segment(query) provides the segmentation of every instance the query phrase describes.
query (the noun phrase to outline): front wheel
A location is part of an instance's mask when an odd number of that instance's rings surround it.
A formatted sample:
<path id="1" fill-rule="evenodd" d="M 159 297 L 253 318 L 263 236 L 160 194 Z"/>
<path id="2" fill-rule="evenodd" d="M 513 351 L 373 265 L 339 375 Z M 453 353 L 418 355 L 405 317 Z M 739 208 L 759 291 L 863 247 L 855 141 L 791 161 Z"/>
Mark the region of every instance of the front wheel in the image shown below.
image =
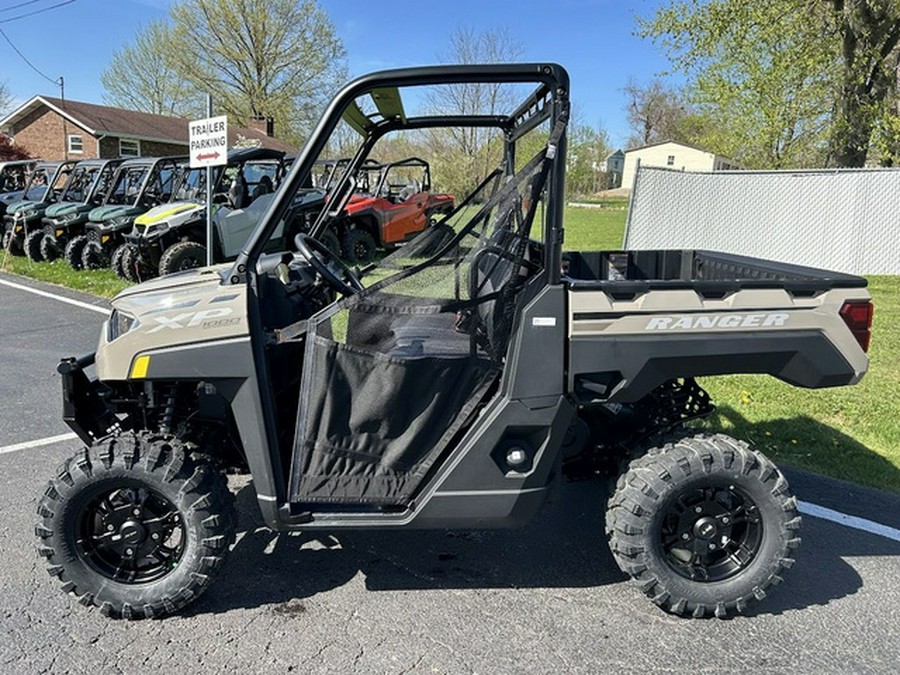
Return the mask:
<path id="1" fill-rule="evenodd" d="M 58 239 L 51 234 L 45 232 L 40 244 L 40 252 L 43 259 L 48 262 L 52 262 L 57 260 L 63 255 L 63 250 Z"/>
<path id="2" fill-rule="evenodd" d="M 3 235 L 2 244 L 4 249 L 10 254 L 16 256 L 21 256 L 25 254 L 21 243 L 15 236 L 11 226 Z"/>
<path id="3" fill-rule="evenodd" d="M 99 242 L 93 241 L 87 241 L 84 247 L 81 260 L 83 269 L 90 270 L 97 270 L 107 268 L 110 262 L 109 257 L 107 253 Z"/>
<path id="4" fill-rule="evenodd" d="M 107 617 L 131 619 L 150 618 L 174 613 L 196 599 L 208 586 L 225 557 L 234 538 L 234 500 L 220 471 L 209 463 L 196 460 L 185 451 L 189 448 L 173 437 L 143 433 L 109 437 L 96 442 L 64 463 L 50 482 L 38 506 L 39 520 L 36 527 L 39 554 L 47 559 L 47 571 L 61 581 L 63 590 L 77 596 L 82 604 L 98 606 Z"/>
<path id="5" fill-rule="evenodd" d="M 196 242 L 190 241 L 181 241 L 168 248 L 162 255 L 159 262 L 159 275 L 164 275 L 201 267 L 206 264 L 206 247 Z"/>
<path id="6" fill-rule="evenodd" d="M 26 255 L 31 262 L 39 262 L 43 261 L 43 257 L 41 253 L 41 243 L 45 234 L 43 230 L 33 230 L 26 235 L 24 242 L 24 247 Z"/>
<path id="7" fill-rule="evenodd" d="M 88 243 L 88 239 L 86 235 L 79 235 L 69 240 L 64 250 L 64 258 L 73 270 L 83 270 L 83 265 L 82 258 L 84 250 Z"/>
<path id="8" fill-rule="evenodd" d="M 609 544 L 616 562 L 656 604 L 671 613 L 699 618 L 711 613 L 720 618 L 744 610 L 750 601 L 764 599 L 770 587 L 781 582 L 783 573 L 794 564 L 793 551 L 800 543 L 797 533 L 801 523 L 792 494 L 782 473 L 761 453 L 726 435 L 697 435 L 684 437 L 652 449 L 632 462 L 620 476 L 609 502 L 606 519 Z"/>

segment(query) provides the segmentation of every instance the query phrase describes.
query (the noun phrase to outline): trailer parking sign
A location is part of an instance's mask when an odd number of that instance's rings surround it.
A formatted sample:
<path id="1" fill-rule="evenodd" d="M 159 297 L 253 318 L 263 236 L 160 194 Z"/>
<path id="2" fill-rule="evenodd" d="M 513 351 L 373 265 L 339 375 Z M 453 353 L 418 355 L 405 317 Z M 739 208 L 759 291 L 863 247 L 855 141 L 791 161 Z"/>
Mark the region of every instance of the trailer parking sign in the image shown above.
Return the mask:
<path id="1" fill-rule="evenodd" d="M 197 168 L 223 165 L 227 163 L 228 136 L 227 131 L 227 115 L 189 121 L 190 168 Z"/>

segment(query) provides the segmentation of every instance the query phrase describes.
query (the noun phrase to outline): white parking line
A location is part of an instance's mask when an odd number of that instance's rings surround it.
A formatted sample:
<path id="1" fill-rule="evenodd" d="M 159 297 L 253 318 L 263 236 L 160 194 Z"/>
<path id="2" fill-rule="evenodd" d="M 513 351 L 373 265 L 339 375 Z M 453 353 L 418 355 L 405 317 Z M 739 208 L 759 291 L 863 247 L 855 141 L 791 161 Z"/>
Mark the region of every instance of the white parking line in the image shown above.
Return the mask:
<path id="1" fill-rule="evenodd" d="M 65 303 L 85 309 L 103 314 L 109 316 L 109 310 L 77 300 L 58 295 L 45 291 L 27 286 L 8 281 L 4 279 L 0 279 L 0 284 L 13 288 L 56 300 Z"/>
<path id="2" fill-rule="evenodd" d="M 3 447 L 0 447 L 0 454 L 10 453 L 14 452 L 53 444 L 78 438 L 75 433 L 68 433 L 55 436 L 24 442 Z"/>
<path id="3" fill-rule="evenodd" d="M 830 521 L 844 526 L 863 531 L 900 542 L 900 530 L 877 522 L 858 517 L 845 514 L 831 509 L 807 502 L 798 501 L 798 511 L 803 514 Z"/>

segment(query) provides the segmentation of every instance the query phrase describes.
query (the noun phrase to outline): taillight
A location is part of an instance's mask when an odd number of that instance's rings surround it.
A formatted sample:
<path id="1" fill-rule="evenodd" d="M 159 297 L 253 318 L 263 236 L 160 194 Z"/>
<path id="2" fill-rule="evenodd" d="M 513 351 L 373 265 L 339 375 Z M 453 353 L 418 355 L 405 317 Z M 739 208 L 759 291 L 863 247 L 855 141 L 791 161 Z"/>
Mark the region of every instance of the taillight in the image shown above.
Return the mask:
<path id="1" fill-rule="evenodd" d="M 867 352 L 870 344 L 874 308 L 870 300 L 854 300 L 852 301 L 846 301 L 840 309 L 840 315 L 864 351 Z"/>

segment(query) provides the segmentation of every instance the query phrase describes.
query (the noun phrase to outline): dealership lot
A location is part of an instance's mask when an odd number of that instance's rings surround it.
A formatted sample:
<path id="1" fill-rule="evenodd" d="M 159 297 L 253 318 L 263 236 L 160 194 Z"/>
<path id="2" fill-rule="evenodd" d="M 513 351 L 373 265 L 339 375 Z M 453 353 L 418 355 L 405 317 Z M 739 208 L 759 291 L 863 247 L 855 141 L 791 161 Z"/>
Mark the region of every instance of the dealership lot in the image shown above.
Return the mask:
<path id="1" fill-rule="evenodd" d="M 254 672 L 577 672 L 704 669 L 714 671 L 889 672 L 900 660 L 895 628 L 900 624 L 900 541 L 807 516 L 797 565 L 773 596 L 752 608 L 752 615 L 727 621 L 677 619 L 654 609 L 618 572 L 602 538 L 603 486 L 588 482 L 569 484 L 531 527 L 516 531 L 480 532 L 341 533 L 335 536 L 277 535 L 262 528 L 248 480 L 233 478 L 240 514 L 238 542 L 222 574 L 205 595 L 184 614 L 159 621 L 113 622 L 65 597 L 35 554 L 32 531 L 37 497 L 57 464 L 78 446 L 74 439 L 22 448 L 29 442 L 67 433 L 59 417 L 59 381 L 54 369 L 58 357 L 93 351 L 102 315 L 91 309 L 0 283 L 0 397 L 0 639 L 0 668 L 5 672 L 132 672 L 161 670 L 211 672 L 228 668 Z M 800 499 L 900 529 L 900 497 L 788 471 Z M 98 307 L 102 301 L 0 274 L 1 279 Z"/>

